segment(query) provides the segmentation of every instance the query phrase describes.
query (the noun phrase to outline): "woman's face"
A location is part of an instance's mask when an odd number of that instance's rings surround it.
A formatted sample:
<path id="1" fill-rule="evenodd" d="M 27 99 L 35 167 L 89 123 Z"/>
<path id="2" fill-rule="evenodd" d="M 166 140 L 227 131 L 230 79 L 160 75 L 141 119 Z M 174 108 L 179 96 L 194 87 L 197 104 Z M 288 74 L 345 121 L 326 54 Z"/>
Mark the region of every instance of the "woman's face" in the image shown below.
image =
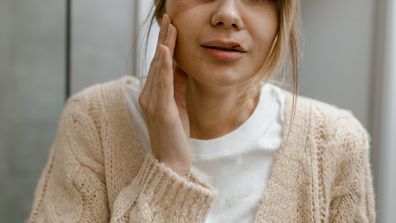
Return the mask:
<path id="1" fill-rule="evenodd" d="M 259 72 L 263 65 L 266 58 L 270 51 L 278 29 L 278 14 L 275 0 L 166 0 L 166 12 L 170 17 L 178 32 L 177 40 L 175 50 L 175 61 L 176 65 L 196 81 L 208 86 L 223 87 L 233 86 L 241 83 Z M 235 51 L 228 51 L 212 49 L 204 46 L 210 46 L 230 48 L 237 46 L 239 44 L 239 52 Z"/>

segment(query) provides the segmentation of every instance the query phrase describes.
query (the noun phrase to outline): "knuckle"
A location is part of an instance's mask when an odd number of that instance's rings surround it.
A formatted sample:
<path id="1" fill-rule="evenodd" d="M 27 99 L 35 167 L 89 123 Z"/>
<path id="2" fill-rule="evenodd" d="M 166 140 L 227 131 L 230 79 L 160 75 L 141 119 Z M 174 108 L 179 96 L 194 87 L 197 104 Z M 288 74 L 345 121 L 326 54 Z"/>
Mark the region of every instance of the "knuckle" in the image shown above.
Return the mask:
<path id="1" fill-rule="evenodd" d="M 166 82 L 165 77 L 160 83 L 160 87 L 162 91 L 164 91 L 168 89 L 169 85 L 167 81 Z M 162 92 L 162 95 L 165 95 L 166 92 Z M 168 75 L 166 74 L 161 74 L 164 75 Z"/>
<path id="2" fill-rule="evenodd" d="M 172 116 L 172 113 L 166 109 L 162 109 L 162 111 L 157 113 L 158 122 L 162 124 L 168 124 L 173 122 L 174 120 Z"/>

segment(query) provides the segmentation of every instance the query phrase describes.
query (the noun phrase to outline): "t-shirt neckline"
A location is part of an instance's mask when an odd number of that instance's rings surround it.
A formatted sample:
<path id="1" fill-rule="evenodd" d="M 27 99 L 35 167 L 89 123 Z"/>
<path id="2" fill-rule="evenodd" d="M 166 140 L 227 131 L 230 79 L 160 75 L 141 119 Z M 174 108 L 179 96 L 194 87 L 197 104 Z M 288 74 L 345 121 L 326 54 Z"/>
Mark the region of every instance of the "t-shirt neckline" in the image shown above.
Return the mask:
<path id="1" fill-rule="evenodd" d="M 230 154 L 237 152 L 242 149 L 243 149 L 256 138 L 260 134 L 262 134 L 266 127 L 267 127 L 271 117 L 267 115 L 273 112 L 275 104 L 270 100 L 270 96 L 272 87 L 271 83 L 264 83 L 261 89 L 258 103 L 250 116 L 238 127 L 225 135 L 215 138 L 206 140 L 204 139 L 198 139 L 190 137 L 190 142 L 193 147 L 192 153 L 194 157 L 211 157 Z M 258 123 L 262 123 L 259 126 Z"/>

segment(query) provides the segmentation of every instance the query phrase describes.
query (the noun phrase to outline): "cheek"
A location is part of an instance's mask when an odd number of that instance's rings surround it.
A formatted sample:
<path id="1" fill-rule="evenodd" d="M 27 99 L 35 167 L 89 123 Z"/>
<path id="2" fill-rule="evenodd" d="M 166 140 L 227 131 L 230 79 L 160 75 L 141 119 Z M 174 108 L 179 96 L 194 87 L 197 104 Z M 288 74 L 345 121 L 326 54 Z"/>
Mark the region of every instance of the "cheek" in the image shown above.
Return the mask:
<path id="1" fill-rule="evenodd" d="M 268 17 L 257 20 L 251 28 L 252 32 L 251 34 L 254 42 L 256 42 L 254 44 L 261 53 L 270 51 L 271 48 L 276 36 L 278 32 L 278 22 L 276 16 L 275 18 L 271 17 Z"/>
<path id="2" fill-rule="evenodd" d="M 176 40 L 183 40 L 187 35 L 187 37 L 192 35 L 190 34 L 194 28 L 195 24 L 196 26 L 196 23 L 192 23 L 194 16 L 196 16 L 194 12 L 198 10 L 193 10 L 194 7 L 195 9 L 195 3 L 191 3 L 190 1 L 174 0 L 168 0 L 166 4 L 166 10 L 171 20 L 172 24 L 176 27 L 178 35 Z"/>
<path id="3" fill-rule="evenodd" d="M 199 31 L 202 26 L 202 16 L 203 18 L 202 10 L 196 2 L 198 1 L 189 1 L 171 0 L 166 3 L 169 4 L 168 13 L 172 21 L 172 24 L 176 27 L 177 31 L 177 37 L 175 51 L 175 58 L 176 62 L 186 56 L 187 52 L 189 52 L 190 56 L 194 56 L 194 51 L 197 50 L 195 43 L 197 43 L 196 39 L 197 39 L 199 35 Z M 190 58 L 193 60 L 199 60 L 199 58 Z"/>
<path id="4" fill-rule="evenodd" d="M 199 58 L 195 58 L 195 54 L 194 53 L 196 50 L 193 45 L 194 42 L 193 39 L 196 38 L 193 27 L 191 26 L 194 24 L 189 24 L 187 20 L 187 23 L 185 18 L 189 18 L 187 17 L 175 17 L 172 22 L 175 27 L 176 27 L 177 31 L 177 36 L 176 43 L 174 51 L 174 62 L 180 67 L 184 68 L 188 62 L 194 60 L 194 61 L 198 59 Z M 190 58 L 187 61 L 186 58 Z"/>
<path id="5" fill-rule="evenodd" d="M 169 15 L 171 19 L 176 19 L 179 17 L 186 16 L 192 12 L 191 10 L 197 7 L 198 7 L 198 3 L 196 1 L 192 1 L 188 0 L 187 1 L 183 0 L 167 0 L 166 5 L 166 11 L 168 15 Z"/>
<path id="6" fill-rule="evenodd" d="M 248 19 L 249 23 L 249 29 L 256 33 L 256 35 L 266 39 L 266 40 L 270 39 L 274 39 L 278 31 L 279 21 L 279 13 L 276 8 L 276 7 L 272 5 L 264 8 L 260 10 L 259 9 L 255 10 L 250 14 Z"/>
<path id="7" fill-rule="evenodd" d="M 173 23 L 177 30 L 177 36 L 175 49 L 175 53 L 180 53 L 181 47 L 183 51 L 188 50 L 192 50 L 188 48 L 190 48 L 195 39 L 197 34 L 195 32 L 196 29 L 194 24 L 191 24 L 187 18 L 189 18 L 190 17 L 185 17 L 181 16 L 183 17 L 178 17 L 174 18 Z"/>

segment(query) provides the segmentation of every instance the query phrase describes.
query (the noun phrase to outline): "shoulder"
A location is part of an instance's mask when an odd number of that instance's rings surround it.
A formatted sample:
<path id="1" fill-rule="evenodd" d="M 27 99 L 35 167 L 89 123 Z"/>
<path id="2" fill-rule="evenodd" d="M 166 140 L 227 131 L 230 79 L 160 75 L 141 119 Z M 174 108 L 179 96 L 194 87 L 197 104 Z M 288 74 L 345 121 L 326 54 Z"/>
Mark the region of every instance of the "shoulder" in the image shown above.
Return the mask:
<path id="1" fill-rule="evenodd" d="M 352 111 L 347 109 L 338 107 L 334 105 L 313 99 L 306 99 L 311 101 L 312 107 L 312 111 L 311 109 L 313 119 L 317 121 L 324 126 L 318 128 L 321 128 L 324 134 L 327 139 L 334 138 L 334 140 L 344 140 L 344 139 L 365 141 L 369 140 L 369 133 L 363 125 L 357 118 Z M 368 149 L 366 144 L 364 148 Z"/>
<path id="2" fill-rule="evenodd" d="M 95 84 L 84 88 L 70 96 L 67 103 L 72 102 L 84 100 L 84 101 L 91 100 L 95 97 L 99 97 L 104 94 L 107 96 L 111 96 L 115 94 L 122 89 L 122 87 L 133 82 L 137 81 L 139 80 L 135 77 L 128 75 L 126 75 L 106 82 L 98 83 Z"/>
<path id="3" fill-rule="evenodd" d="M 89 154 L 94 157 L 101 153 L 99 148 L 95 148 L 101 144 L 95 143 L 102 139 L 102 135 L 108 133 L 105 131 L 111 131 L 108 129 L 119 129 L 125 125 L 123 123 L 127 118 L 126 106 L 124 100 L 121 87 L 136 79 L 130 76 L 124 76 L 119 78 L 109 81 L 92 85 L 85 88 L 71 95 L 66 102 L 58 122 L 58 133 L 61 138 L 68 137 L 68 141 L 75 143 L 83 143 L 86 145 L 92 145 L 84 147 L 84 152 L 80 148 L 76 148 L 75 154 L 83 152 Z"/>
<path id="4" fill-rule="evenodd" d="M 308 135 L 309 143 L 312 152 L 316 155 L 319 167 L 325 168 L 327 172 L 332 173 L 339 178 L 339 181 L 348 185 L 361 176 L 365 170 L 364 166 L 369 166 L 369 152 L 371 139 L 369 133 L 362 124 L 350 110 L 344 109 L 334 105 L 308 97 L 298 96 L 299 103 L 304 104 L 306 108 L 304 111 L 310 122 Z M 300 107 L 297 104 L 297 109 Z"/>
<path id="5" fill-rule="evenodd" d="M 315 124 L 316 129 L 320 135 L 319 139 L 326 141 L 330 141 L 330 140 L 334 143 L 354 143 L 354 145 L 358 145 L 355 143 L 360 143 L 360 147 L 356 148 L 349 148 L 352 149 L 362 149 L 360 148 L 368 149 L 368 145 L 362 145 L 366 144 L 369 139 L 369 133 L 360 121 L 356 117 L 351 110 L 346 109 L 338 107 L 338 106 L 314 99 L 305 97 L 303 100 L 305 100 L 309 103 L 311 108 L 310 111 L 311 112 L 310 116 Z"/>
<path id="6" fill-rule="evenodd" d="M 301 122 L 306 122 L 305 126 L 308 130 L 308 138 L 314 141 L 317 146 L 331 150 L 337 154 L 344 155 L 347 153 L 366 153 L 369 148 L 369 146 L 371 139 L 369 134 L 365 127 L 362 124 L 350 110 L 316 99 L 299 95 L 296 99 L 296 115 Z M 288 104 L 291 110 L 292 103 L 291 102 L 292 95 L 289 91 L 285 91 Z"/>
<path id="7" fill-rule="evenodd" d="M 123 86 L 139 80 L 135 77 L 126 75 L 106 82 L 98 83 L 92 85 L 84 88 L 77 92 L 71 95 L 67 100 L 65 106 L 65 111 L 77 111 L 86 112 L 98 109 L 104 105 L 105 101 L 109 100 L 116 104 L 120 103 L 122 99 L 121 95 Z"/>
<path id="8" fill-rule="evenodd" d="M 94 136 L 100 134 L 102 130 L 108 128 L 107 123 L 127 118 L 124 111 L 126 107 L 123 94 L 122 87 L 132 81 L 136 80 L 136 78 L 129 76 L 122 76 L 122 77 L 105 82 L 95 84 L 87 87 L 75 93 L 68 98 L 58 121 L 58 131 L 64 129 L 73 130 L 73 132 L 79 132 L 84 135 L 88 134 L 88 132 L 95 132 Z"/>

